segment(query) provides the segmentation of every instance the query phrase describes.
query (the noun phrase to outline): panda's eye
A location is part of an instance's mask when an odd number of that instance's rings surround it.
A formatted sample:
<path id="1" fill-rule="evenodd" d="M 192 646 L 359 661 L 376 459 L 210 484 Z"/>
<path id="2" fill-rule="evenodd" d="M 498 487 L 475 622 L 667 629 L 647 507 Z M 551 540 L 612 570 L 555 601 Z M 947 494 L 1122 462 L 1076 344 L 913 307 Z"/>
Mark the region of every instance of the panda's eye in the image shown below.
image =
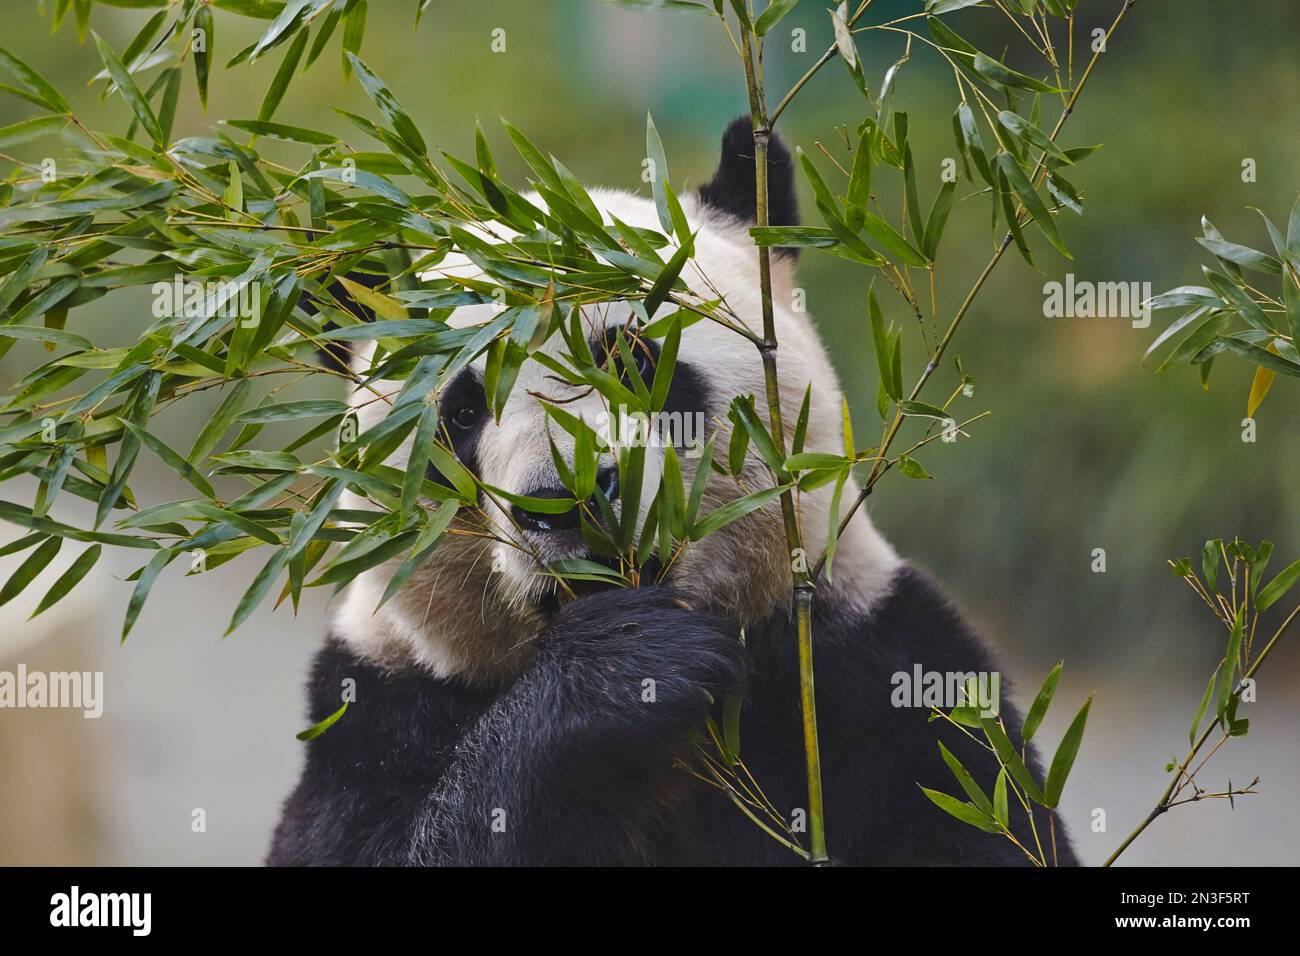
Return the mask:
<path id="1" fill-rule="evenodd" d="M 657 358 L 657 345 L 651 340 L 638 337 L 630 339 L 623 336 L 623 345 L 626 352 L 618 347 L 620 335 L 616 327 L 606 332 L 605 339 L 600 345 L 600 349 L 606 361 L 612 360 L 613 369 L 626 384 L 630 384 L 631 374 L 624 361 L 625 354 L 630 353 L 637 373 L 643 382 L 648 385 L 652 382 Z"/>
<path id="2" fill-rule="evenodd" d="M 633 349 L 636 368 L 643 382 L 648 383 L 652 381 L 654 370 L 654 361 L 649 349 L 642 344 L 638 344 Z"/>
<path id="3" fill-rule="evenodd" d="M 452 424 L 459 429 L 466 430 L 473 428 L 478 423 L 480 416 L 480 410 L 472 406 L 462 406 L 456 410 L 452 417 Z"/>

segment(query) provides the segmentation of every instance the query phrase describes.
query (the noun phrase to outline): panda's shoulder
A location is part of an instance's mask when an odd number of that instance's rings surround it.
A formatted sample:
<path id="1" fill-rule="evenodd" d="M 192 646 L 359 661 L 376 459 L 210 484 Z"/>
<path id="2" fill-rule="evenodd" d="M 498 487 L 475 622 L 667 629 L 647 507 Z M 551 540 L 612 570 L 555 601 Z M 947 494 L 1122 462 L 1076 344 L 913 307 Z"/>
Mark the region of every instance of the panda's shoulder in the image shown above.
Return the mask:
<path id="1" fill-rule="evenodd" d="M 866 614 L 828 607 L 826 613 L 840 645 L 851 654 L 867 654 L 877 662 L 892 667 L 920 662 L 935 669 L 977 669 L 991 662 L 991 655 L 966 615 L 927 569 L 909 562 L 899 562 L 886 588 Z"/>

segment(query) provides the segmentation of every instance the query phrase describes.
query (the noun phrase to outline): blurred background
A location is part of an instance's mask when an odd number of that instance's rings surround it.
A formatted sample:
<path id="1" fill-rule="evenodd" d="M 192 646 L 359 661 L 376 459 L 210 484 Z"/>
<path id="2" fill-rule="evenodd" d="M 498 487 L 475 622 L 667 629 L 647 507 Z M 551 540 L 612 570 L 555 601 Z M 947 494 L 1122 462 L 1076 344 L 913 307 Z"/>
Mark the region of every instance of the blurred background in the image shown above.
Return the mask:
<path id="1" fill-rule="evenodd" d="M 1036 270 L 1009 252 L 978 299 L 953 348 L 977 383 L 961 410 L 993 413 L 955 445 L 935 443 L 922 459 L 934 482 L 890 476 L 873 496 L 872 517 L 904 554 L 934 570 L 1001 655 L 1023 707 L 1054 662 L 1066 658 L 1065 673 L 1041 739 L 1054 743 L 1085 696 L 1097 695 L 1062 810 L 1085 862 L 1100 863 L 1156 801 L 1167 781 L 1163 765 L 1185 752 L 1189 718 L 1222 651 L 1223 632 L 1164 563 L 1217 536 L 1275 540 L 1274 572 L 1300 554 L 1300 384 L 1281 378 L 1259 412 L 1257 442 L 1240 440 L 1251 369 L 1221 359 L 1207 393 L 1186 367 L 1158 375 L 1140 365 L 1143 351 L 1177 312 L 1157 313 L 1146 330 L 1119 318 L 1045 319 L 1042 285 L 1072 271 L 1078 280 L 1151 282 L 1154 292 L 1200 280 L 1199 218 L 1205 214 L 1229 239 L 1268 249 L 1256 206 L 1284 225 L 1300 184 L 1300 8 L 1290 1 L 1139 3 L 1112 40 L 1061 139 L 1066 146 L 1106 143 L 1070 176 L 1085 196 L 1086 215 L 1062 219 L 1073 264 L 1034 241 Z M 230 638 L 221 639 L 233 604 L 261 563 L 237 561 L 191 579 L 180 561 L 164 571 L 127 643 L 118 642 L 137 554 L 108 553 L 72 598 L 28 624 L 33 604 L 80 549 L 67 549 L 34 586 L 0 610 L 0 670 L 103 670 L 105 716 L 89 721 L 75 711 L 0 710 L 0 864 L 248 864 L 260 862 L 300 760 L 304 669 L 327 630 L 326 596 L 314 591 L 297 616 L 264 608 Z M 414 0 L 372 0 L 362 56 L 382 74 L 432 144 L 471 157 L 475 118 L 482 120 L 506 178 L 522 185 L 525 172 L 496 121 L 504 115 L 588 182 L 646 191 L 640 180 L 646 111 L 653 112 L 679 192 L 710 176 L 722 127 L 746 106 L 739 59 L 710 20 L 622 11 L 593 0 L 439 0 L 413 32 Z M 1248 737 L 1223 748 L 1201 781 L 1215 789 L 1261 777 L 1259 796 L 1181 808 L 1155 824 L 1124 856 L 1125 864 L 1293 864 L 1300 861 L 1295 795 L 1300 789 L 1300 633 L 1264 668 Z M 814 250 L 803 254 L 799 282 L 852 398 L 860 438 L 873 430 L 876 373 L 865 316 L 864 271 Z M 4 42 L 59 87 L 93 128 L 121 131 L 129 120 L 120 98 L 102 104 L 87 82 L 101 64 L 70 26 L 56 34 L 32 1 L 8 4 Z M 934 197 L 941 159 L 951 155 L 952 73 L 919 45 L 897 80 L 896 109 L 909 111 L 924 207 Z M 358 84 L 342 79 L 337 41 L 291 88 L 274 119 L 331 131 L 372 149 L 331 107 L 372 114 Z M 861 121 L 865 105 L 839 62 L 814 78 L 779 124 L 786 141 L 810 149 Z M 252 118 L 281 56 L 214 73 L 208 114 L 200 113 L 188 66 L 174 136 L 212 135 L 216 118 Z M 1001 236 L 989 234 L 986 200 L 957 205 L 939 253 L 940 316 L 950 316 Z M 825 3 L 806 0 L 772 34 L 766 68 L 773 103 L 833 40 Z M 72 314 L 73 327 L 93 319 L 98 344 L 121 344 L 147 322 L 147 298 L 126 294 Z M 949 21 L 988 50 L 1017 49 L 1017 34 L 987 11 L 970 10 Z M 154 503 L 185 496 L 174 477 L 145 453 L 132 481 L 138 499 Z M 903 48 L 899 34 L 860 34 L 859 47 L 873 91 Z M 150 13 L 95 7 L 91 25 L 120 52 Z M 258 34 L 256 23 L 216 11 L 216 62 L 223 63 Z M 1109 26 L 1120 0 L 1079 0 L 1076 70 L 1094 28 Z M 159 426 L 163 440 L 180 444 L 211 409 L 197 401 Z M 914 379 L 922 346 L 897 297 L 882 297 L 886 311 L 906 327 L 905 378 Z M 25 372 L 36 353 L 21 342 L 0 363 L 3 387 Z M 875 0 L 868 24 L 918 11 L 922 0 Z M 0 126 L 32 114 L 18 98 L 1 96 Z M 927 395 L 934 401 L 956 381 L 948 363 Z M 29 502 L 33 489 L 13 484 L 0 497 Z M 88 521 L 63 495 L 61 520 Z M 793 29 L 806 30 L 806 53 L 790 50 Z M 1106 549 L 1106 573 L 1092 572 L 1095 548 Z M 1255 160 L 1256 182 L 1242 182 L 1244 159 Z M 504 28 L 505 52 L 492 52 L 494 29 Z M 0 545 L 23 533 L 0 522 Z M 1105 832 L 1092 832 L 1095 809 L 1105 810 Z M 205 812 L 206 833 L 190 826 L 197 809 Z M 21 557 L 0 558 L 1 580 Z"/>

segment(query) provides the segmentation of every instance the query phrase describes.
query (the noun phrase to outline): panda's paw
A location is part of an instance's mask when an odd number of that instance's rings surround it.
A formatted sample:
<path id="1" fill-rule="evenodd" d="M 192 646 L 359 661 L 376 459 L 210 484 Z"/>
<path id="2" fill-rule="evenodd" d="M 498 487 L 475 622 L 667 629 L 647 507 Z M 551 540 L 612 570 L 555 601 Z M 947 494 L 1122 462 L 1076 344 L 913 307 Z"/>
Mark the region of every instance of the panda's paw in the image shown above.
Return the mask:
<path id="1" fill-rule="evenodd" d="M 722 618 L 693 608 L 682 593 L 667 587 L 641 587 L 600 592 L 574 601 L 559 611 L 544 641 L 551 653 L 565 658 L 567 677 L 576 679 L 582 699 L 574 704 L 604 712 L 628 735 L 673 733 L 698 725 L 725 692 L 742 684 L 746 659 L 737 628 Z"/>

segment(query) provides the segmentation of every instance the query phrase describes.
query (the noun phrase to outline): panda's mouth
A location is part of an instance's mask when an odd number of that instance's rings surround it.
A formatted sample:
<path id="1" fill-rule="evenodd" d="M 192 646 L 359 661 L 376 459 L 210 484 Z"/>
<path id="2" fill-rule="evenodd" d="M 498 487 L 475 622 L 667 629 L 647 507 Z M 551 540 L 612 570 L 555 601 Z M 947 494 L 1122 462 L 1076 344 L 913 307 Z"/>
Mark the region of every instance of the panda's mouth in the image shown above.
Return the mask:
<path id="1" fill-rule="evenodd" d="M 565 603 L 596 593 L 618 589 L 619 585 L 606 581 L 567 579 L 566 584 L 573 595 L 572 599 L 558 585 L 548 588 L 536 601 L 537 608 L 549 616 L 554 615 Z M 638 587 L 657 584 L 662 568 L 662 564 L 657 556 L 653 556 L 640 568 Z M 588 553 L 581 556 L 585 560 L 617 571 L 619 567 L 617 560 Z"/>

